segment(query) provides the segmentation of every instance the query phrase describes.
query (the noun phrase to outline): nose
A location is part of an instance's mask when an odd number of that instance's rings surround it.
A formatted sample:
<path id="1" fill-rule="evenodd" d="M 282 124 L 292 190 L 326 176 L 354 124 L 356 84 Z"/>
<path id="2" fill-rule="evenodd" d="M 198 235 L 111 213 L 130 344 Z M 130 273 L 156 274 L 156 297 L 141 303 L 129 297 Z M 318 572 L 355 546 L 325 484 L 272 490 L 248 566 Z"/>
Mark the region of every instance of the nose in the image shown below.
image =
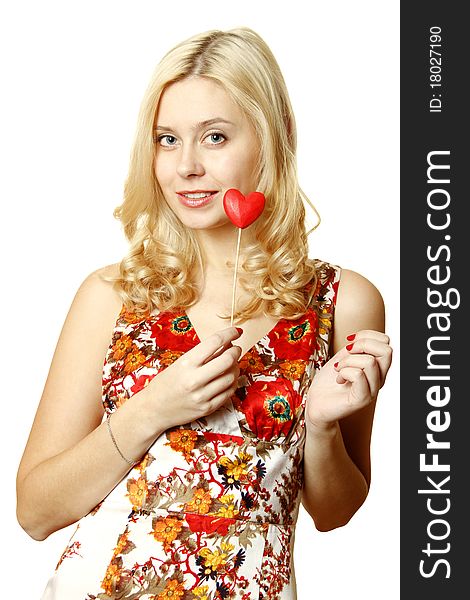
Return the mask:
<path id="1" fill-rule="evenodd" d="M 200 176 L 205 173 L 204 167 L 198 152 L 197 149 L 190 145 L 188 145 L 182 148 L 179 162 L 178 160 L 177 170 L 178 174 L 183 177 Z"/>

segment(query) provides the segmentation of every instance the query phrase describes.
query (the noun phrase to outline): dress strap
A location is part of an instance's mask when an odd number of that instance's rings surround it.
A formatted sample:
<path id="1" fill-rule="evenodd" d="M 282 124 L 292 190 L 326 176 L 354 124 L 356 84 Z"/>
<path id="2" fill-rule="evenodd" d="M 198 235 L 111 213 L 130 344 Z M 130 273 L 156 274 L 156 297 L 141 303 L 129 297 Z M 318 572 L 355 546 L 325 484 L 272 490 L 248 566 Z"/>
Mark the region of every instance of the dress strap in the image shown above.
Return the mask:
<path id="1" fill-rule="evenodd" d="M 319 367 L 327 361 L 332 355 L 331 341 L 334 328 L 334 314 L 339 285 L 341 274 L 341 267 L 321 260 L 315 259 L 317 279 L 315 290 L 309 306 L 316 313 L 318 321 L 317 334 L 317 343 L 318 353 L 317 362 Z"/>

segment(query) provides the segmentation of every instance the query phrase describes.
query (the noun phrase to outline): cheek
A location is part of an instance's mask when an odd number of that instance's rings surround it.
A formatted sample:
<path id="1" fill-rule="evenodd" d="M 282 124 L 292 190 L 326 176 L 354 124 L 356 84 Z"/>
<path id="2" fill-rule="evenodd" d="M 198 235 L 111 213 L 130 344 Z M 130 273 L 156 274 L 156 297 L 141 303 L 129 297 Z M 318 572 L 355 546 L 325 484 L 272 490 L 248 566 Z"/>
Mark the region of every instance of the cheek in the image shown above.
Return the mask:
<path id="1" fill-rule="evenodd" d="M 237 178 L 243 188 L 245 188 L 240 190 L 245 194 L 255 191 L 255 177 L 256 161 L 250 156 L 245 155 L 240 157 L 234 165 L 236 172 Z"/>
<path id="2" fill-rule="evenodd" d="M 164 156 L 157 156 L 154 162 L 154 170 L 156 178 L 161 187 L 170 181 L 171 175 L 172 169 L 171 171 L 170 161 Z"/>
<path id="3" fill-rule="evenodd" d="M 255 190 L 251 189 L 243 189 L 250 186 L 254 180 L 256 161 L 252 158 L 251 153 L 239 152 L 225 158 L 217 164 L 217 171 L 218 177 L 226 182 L 230 186 L 238 187 L 244 194 Z"/>

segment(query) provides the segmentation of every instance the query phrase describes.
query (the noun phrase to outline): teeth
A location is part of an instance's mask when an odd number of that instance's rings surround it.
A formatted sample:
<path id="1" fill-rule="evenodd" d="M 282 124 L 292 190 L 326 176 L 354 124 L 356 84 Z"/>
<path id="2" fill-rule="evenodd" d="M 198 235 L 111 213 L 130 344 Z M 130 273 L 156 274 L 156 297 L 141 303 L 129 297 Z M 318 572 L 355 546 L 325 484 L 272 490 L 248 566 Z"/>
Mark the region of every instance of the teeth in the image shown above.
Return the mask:
<path id="1" fill-rule="evenodd" d="M 206 193 L 192 193 L 184 194 L 185 197 L 192 199 L 198 199 L 207 197 L 211 195 L 210 191 Z"/>

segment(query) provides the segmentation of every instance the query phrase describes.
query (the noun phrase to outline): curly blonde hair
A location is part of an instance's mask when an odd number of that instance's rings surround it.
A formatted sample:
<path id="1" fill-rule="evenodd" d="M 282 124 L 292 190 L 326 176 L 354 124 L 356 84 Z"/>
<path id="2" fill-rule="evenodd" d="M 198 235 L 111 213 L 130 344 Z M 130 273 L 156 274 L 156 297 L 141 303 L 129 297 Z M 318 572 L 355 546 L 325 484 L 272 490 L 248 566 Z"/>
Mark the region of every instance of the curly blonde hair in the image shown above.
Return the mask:
<path id="1" fill-rule="evenodd" d="M 155 118 L 162 93 L 171 84 L 190 77 L 206 77 L 220 84 L 242 110 L 254 128 L 260 145 L 259 160 L 256 172 L 257 190 L 264 193 L 266 202 L 262 217 L 253 223 L 255 243 L 245 245 L 238 281 L 252 299 L 233 316 L 237 323 L 263 312 L 267 316 L 291 319 L 300 318 L 306 311 L 316 286 L 317 277 L 314 260 L 308 258 L 307 234 L 305 226 L 304 199 L 317 212 L 300 188 L 297 179 L 296 152 L 296 125 L 286 86 L 280 69 L 270 49 L 261 37 L 250 28 L 242 27 L 227 31 L 213 30 L 192 37 L 180 43 L 165 55 L 155 70 L 144 96 L 139 113 L 137 130 L 131 155 L 128 176 L 125 183 L 123 203 L 115 209 L 114 216 L 120 220 L 129 243 L 129 251 L 119 265 L 119 275 L 105 279 L 113 282 L 126 308 L 140 314 L 191 306 L 198 301 L 198 290 L 195 281 L 196 268 L 204 268 L 202 256 L 196 238 L 190 228 L 184 227 L 165 201 L 154 172 L 155 148 Z"/>

